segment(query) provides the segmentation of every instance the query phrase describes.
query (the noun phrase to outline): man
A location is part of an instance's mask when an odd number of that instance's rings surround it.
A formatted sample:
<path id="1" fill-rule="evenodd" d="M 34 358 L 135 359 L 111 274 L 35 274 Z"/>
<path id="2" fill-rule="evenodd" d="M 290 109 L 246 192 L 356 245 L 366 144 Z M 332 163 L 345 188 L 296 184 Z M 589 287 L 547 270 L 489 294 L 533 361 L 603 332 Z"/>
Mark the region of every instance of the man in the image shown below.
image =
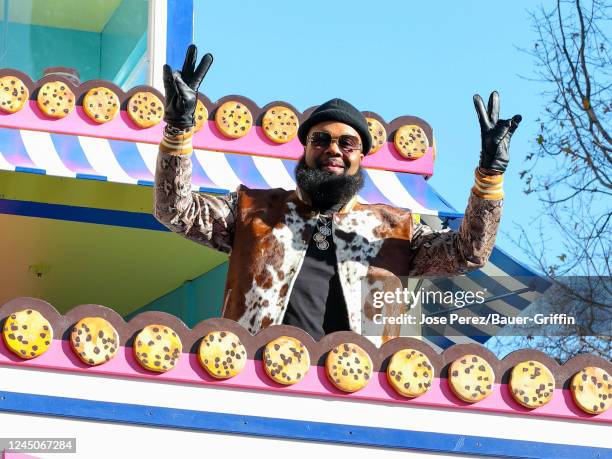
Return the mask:
<path id="1" fill-rule="evenodd" d="M 297 190 L 254 190 L 243 186 L 225 196 L 208 196 L 191 192 L 191 141 L 197 90 L 212 62 L 211 54 L 206 54 L 196 68 L 196 47 L 190 45 L 182 70 L 173 72 L 167 64 L 164 69 L 166 127 L 158 156 L 155 181 L 155 216 L 166 227 L 194 241 L 230 254 L 222 316 L 237 321 L 252 333 L 274 324 L 289 324 L 303 328 L 317 340 L 326 334 L 340 330 L 362 331 L 362 320 L 372 320 L 372 304 L 362 304 L 362 281 L 373 285 L 381 278 L 395 279 L 399 276 L 452 276 L 482 267 L 490 256 L 501 216 L 502 198 L 502 175 L 507 167 L 509 140 L 521 119 L 517 114 L 512 120 L 498 120 L 499 98 L 495 91 L 491 96 L 486 110 L 479 95 L 474 97 L 482 134 L 481 158 L 463 221 L 458 231 L 434 231 L 426 225 L 415 224 L 409 211 L 382 204 L 364 205 L 357 202 L 356 195 L 363 183 L 362 160 L 369 151 L 372 142 L 364 116 L 347 102 L 336 98 L 318 107 L 299 128 L 298 135 L 305 151 L 296 169 Z M 399 326 L 386 326 L 381 341 L 399 335 Z M 396 305 L 390 305 L 383 313 L 398 313 Z"/>

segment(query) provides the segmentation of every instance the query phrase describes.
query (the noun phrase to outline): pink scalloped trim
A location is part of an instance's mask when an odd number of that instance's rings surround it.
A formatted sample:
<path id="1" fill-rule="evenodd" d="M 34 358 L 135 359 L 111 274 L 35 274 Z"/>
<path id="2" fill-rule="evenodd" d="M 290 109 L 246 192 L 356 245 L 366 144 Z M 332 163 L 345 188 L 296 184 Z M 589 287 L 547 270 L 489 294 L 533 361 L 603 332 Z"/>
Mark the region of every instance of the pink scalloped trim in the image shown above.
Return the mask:
<path id="1" fill-rule="evenodd" d="M 493 392 L 489 397 L 477 403 L 469 404 L 457 399 L 449 388 L 447 379 L 435 378 L 429 392 L 415 399 L 407 399 L 397 394 L 387 382 L 385 373 L 376 372 L 366 387 L 356 393 L 348 394 L 340 391 L 328 382 L 324 367 L 317 366 L 305 375 L 303 380 L 293 386 L 284 386 L 271 381 L 265 373 L 259 361 L 249 360 L 241 374 L 227 380 L 218 380 L 208 375 L 201 367 L 195 354 L 184 353 L 173 369 L 165 373 L 156 373 L 143 369 L 134 359 L 131 347 L 121 346 L 115 358 L 100 366 L 89 366 L 81 362 L 72 350 L 69 341 L 55 339 L 53 344 L 43 355 L 30 360 L 23 360 L 9 351 L 3 343 L 0 347 L 0 364 L 10 366 L 49 369 L 79 373 L 98 374 L 142 379 L 218 386 L 289 393 L 312 396 L 319 396 L 433 407 L 482 411 L 570 419 L 593 422 L 612 423 L 612 409 L 597 415 L 590 415 L 579 410 L 575 405 L 570 390 L 556 389 L 553 399 L 547 404 L 537 409 L 529 410 L 516 403 L 510 395 L 506 384 L 495 384 Z"/>
<path id="2" fill-rule="evenodd" d="M 17 129 L 25 129 L 73 135 L 79 135 L 119 140 L 156 144 L 161 140 L 164 123 L 162 122 L 150 128 L 138 128 L 129 118 L 127 112 L 122 110 L 114 119 L 106 123 L 99 124 L 91 120 L 85 113 L 81 106 L 76 106 L 74 111 L 62 119 L 51 119 L 44 115 L 38 107 L 36 101 L 30 100 L 22 110 L 12 114 L 0 112 L 0 126 Z M 301 156 L 303 148 L 297 137 L 285 144 L 277 144 L 268 139 L 258 125 L 243 137 L 236 139 L 228 139 L 219 132 L 213 120 L 209 120 L 193 138 L 193 148 L 208 150 L 246 154 L 286 159 L 297 159 Z M 379 151 L 366 157 L 363 162 L 364 167 L 431 176 L 433 172 L 433 147 L 429 148 L 423 157 L 413 160 L 406 160 L 396 152 L 391 142 L 386 142 Z"/>

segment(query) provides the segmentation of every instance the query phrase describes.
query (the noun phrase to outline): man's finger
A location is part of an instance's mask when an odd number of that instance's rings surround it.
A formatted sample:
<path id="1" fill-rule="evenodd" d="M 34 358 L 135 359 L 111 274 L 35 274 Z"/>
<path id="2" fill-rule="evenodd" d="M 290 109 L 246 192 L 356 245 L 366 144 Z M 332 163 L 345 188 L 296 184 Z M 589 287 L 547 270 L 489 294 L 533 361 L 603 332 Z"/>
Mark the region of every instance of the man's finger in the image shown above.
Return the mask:
<path id="1" fill-rule="evenodd" d="M 173 77 L 171 67 L 167 64 L 166 63 L 163 67 L 163 81 L 166 94 L 166 98 L 170 96 L 170 94 L 174 88 Z"/>
<path id="2" fill-rule="evenodd" d="M 474 103 L 481 127 L 482 128 L 490 128 L 488 116 L 484 106 L 483 100 L 477 93 L 473 98 Z"/>
<path id="3" fill-rule="evenodd" d="M 522 116 L 517 114 L 518 115 L 514 115 L 511 120 L 511 124 L 509 130 L 510 133 L 513 133 L 517 128 L 519 124 L 522 120 Z"/>
<path id="4" fill-rule="evenodd" d="M 197 59 L 197 47 L 192 43 L 188 48 L 186 54 L 185 60 L 182 69 L 182 74 L 185 79 L 191 76 L 195 67 L 196 57 Z"/>
<path id="5" fill-rule="evenodd" d="M 199 64 L 196 70 L 195 69 L 193 80 L 190 85 L 192 89 L 196 91 L 204 78 L 210 67 L 213 61 L 213 57 L 211 53 L 207 53 L 202 59 Z"/>
<path id="6" fill-rule="evenodd" d="M 488 106 L 488 116 L 491 123 L 493 125 L 497 124 L 499 117 L 500 106 L 499 95 L 497 91 L 493 91 L 489 97 Z"/>

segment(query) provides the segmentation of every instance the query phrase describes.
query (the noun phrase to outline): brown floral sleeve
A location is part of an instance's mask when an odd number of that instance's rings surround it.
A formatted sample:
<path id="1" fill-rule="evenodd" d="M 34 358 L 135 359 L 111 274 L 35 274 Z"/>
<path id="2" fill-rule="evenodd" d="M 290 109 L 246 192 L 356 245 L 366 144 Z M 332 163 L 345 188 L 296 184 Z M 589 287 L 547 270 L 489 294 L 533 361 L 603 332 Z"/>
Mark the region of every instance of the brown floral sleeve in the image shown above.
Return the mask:
<path id="1" fill-rule="evenodd" d="M 502 199 L 494 200 L 482 198 L 471 192 L 462 223 L 457 231 L 449 230 L 435 231 L 427 225 L 419 224 L 415 226 L 411 243 L 411 259 L 409 276 L 445 276 L 462 274 L 479 268 L 485 265 L 493 249 L 502 211 Z"/>
<path id="2" fill-rule="evenodd" d="M 222 196 L 205 195 L 191 191 L 192 163 L 190 154 L 173 155 L 160 150 L 157 158 L 154 193 L 154 214 L 157 220 L 174 232 L 178 233 L 191 240 L 229 254 L 233 244 L 236 210 L 236 191 Z"/>

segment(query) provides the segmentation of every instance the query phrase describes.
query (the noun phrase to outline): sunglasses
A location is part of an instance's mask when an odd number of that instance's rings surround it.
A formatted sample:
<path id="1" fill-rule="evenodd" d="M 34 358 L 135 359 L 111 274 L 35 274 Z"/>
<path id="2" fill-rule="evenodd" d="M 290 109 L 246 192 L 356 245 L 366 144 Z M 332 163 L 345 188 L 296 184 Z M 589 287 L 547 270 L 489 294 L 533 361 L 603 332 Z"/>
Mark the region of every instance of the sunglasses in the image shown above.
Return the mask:
<path id="1" fill-rule="evenodd" d="M 326 132 L 313 132 L 308 138 L 308 140 L 313 147 L 319 149 L 325 149 L 329 147 L 333 141 L 336 141 L 340 150 L 345 153 L 351 153 L 355 150 L 360 150 L 362 146 L 359 138 L 351 135 L 342 135 L 338 137 L 332 137 L 332 135 Z"/>

